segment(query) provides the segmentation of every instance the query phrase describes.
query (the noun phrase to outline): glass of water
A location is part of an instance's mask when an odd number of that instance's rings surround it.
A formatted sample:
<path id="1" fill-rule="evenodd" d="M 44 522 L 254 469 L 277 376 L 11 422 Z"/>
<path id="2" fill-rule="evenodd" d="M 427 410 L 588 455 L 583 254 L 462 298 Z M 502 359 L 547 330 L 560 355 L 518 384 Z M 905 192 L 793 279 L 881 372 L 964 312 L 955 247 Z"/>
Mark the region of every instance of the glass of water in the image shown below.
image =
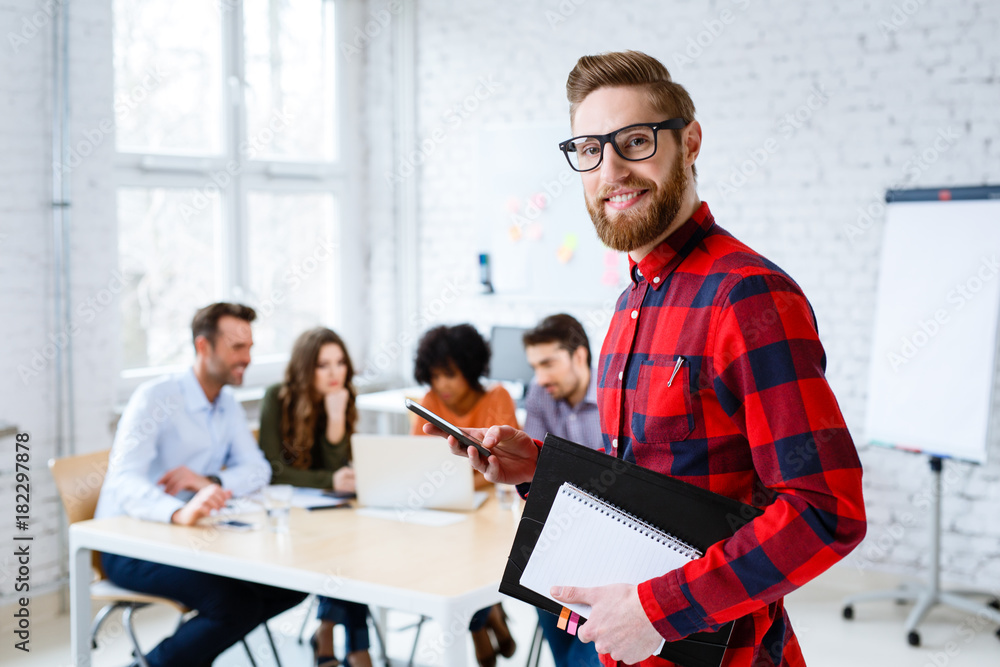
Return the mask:
<path id="1" fill-rule="evenodd" d="M 265 510 L 267 514 L 269 527 L 272 532 L 286 533 L 289 529 L 289 517 L 293 492 L 293 486 L 285 484 L 265 486 L 263 494 Z"/>

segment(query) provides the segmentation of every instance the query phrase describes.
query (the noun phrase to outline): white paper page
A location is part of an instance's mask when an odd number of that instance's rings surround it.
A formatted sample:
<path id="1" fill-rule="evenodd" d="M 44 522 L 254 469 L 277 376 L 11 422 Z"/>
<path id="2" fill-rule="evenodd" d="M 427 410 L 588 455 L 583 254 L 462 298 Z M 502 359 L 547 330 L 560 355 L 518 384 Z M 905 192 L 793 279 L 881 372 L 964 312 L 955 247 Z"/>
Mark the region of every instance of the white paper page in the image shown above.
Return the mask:
<path id="1" fill-rule="evenodd" d="M 620 511 L 601 508 L 568 483 L 563 483 L 553 503 L 543 529 L 520 579 L 521 585 L 555 601 L 548 593 L 554 585 L 588 587 L 619 583 L 636 584 L 667 573 L 689 562 L 693 556 L 661 543 L 653 534 Z M 590 605 L 572 604 L 565 606 L 585 617 L 589 615 Z"/>

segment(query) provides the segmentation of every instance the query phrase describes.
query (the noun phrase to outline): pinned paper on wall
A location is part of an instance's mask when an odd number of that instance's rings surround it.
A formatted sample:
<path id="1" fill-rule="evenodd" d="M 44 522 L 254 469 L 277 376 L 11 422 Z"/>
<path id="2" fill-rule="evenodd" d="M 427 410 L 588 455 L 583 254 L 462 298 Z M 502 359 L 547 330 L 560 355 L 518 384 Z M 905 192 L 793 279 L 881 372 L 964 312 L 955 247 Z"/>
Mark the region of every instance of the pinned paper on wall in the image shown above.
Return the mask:
<path id="1" fill-rule="evenodd" d="M 567 233 L 564 236 L 562 245 L 557 249 L 557 258 L 559 262 L 565 264 L 572 260 L 573 256 L 578 244 L 579 238 L 575 233 Z"/>
<path id="2" fill-rule="evenodd" d="M 487 126 L 478 134 L 477 197 L 483 251 L 489 253 L 494 288 L 497 295 L 540 300 L 558 299 L 562 303 L 594 304 L 617 297 L 624 284 L 618 264 L 606 267 L 604 257 L 608 250 L 597 237 L 587 211 L 580 176 L 570 168 L 557 146 L 571 132 L 567 121 Z"/>

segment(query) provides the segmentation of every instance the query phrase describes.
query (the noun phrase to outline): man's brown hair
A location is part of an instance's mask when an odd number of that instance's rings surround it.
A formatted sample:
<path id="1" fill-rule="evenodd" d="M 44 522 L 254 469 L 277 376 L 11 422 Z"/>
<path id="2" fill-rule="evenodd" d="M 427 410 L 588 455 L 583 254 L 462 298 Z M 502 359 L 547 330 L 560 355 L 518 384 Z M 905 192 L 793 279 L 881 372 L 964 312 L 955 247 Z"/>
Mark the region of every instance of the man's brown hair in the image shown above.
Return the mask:
<path id="1" fill-rule="evenodd" d="M 611 52 L 581 57 L 569 75 L 566 85 L 567 97 L 570 103 L 570 117 L 571 123 L 579 106 L 589 94 L 600 88 L 638 86 L 646 90 L 650 102 L 664 117 L 649 120 L 653 122 L 678 117 L 689 123 L 695 119 L 695 108 L 690 96 L 684 87 L 672 81 L 670 73 L 660 61 L 644 53 L 631 51 Z M 670 130 L 679 147 L 683 129 Z M 692 174 L 697 177 L 695 168 L 692 164 Z"/>
<path id="2" fill-rule="evenodd" d="M 250 323 L 256 319 L 256 312 L 251 308 L 241 304 L 218 302 L 199 309 L 194 316 L 191 324 L 192 332 L 192 340 L 196 341 L 199 336 L 205 336 L 208 341 L 214 345 L 218 332 L 218 323 L 220 318 L 224 316 L 235 317 Z"/>
<path id="3" fill-rule="evenodd" d="M 567 314 L 557 314 L 546 317 L 534 328 L 524 333 L 522 337 L 524 347 L 548 343 L 557 343 L 559 347 L 568 351 L 571 356 L 581 345 L 587 352 L 587 363 L 588 367 L 592 366 L 592 357 L 587 335 L 583 327 L 578 320 Z"/>

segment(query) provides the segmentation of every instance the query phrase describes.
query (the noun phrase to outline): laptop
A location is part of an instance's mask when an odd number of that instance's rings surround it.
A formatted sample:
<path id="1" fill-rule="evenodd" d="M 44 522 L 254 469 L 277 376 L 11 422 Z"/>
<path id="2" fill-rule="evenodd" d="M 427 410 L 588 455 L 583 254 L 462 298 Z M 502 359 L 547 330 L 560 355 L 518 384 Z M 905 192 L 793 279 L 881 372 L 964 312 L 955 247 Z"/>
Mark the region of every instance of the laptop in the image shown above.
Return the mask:
<path id="1" fill-rule="evenodd" d="M 426 509 L 447 510 L 475 510 L 486 500 L 488 493 L 474 491 L 473 470 L 467 461 L 452 454 L 444 439 L 430 436 L 410 436 L 355 434 L 351 440 L 353 463 L 355 474 L 357 501 L 359 506 L 411 511 Z"/>

